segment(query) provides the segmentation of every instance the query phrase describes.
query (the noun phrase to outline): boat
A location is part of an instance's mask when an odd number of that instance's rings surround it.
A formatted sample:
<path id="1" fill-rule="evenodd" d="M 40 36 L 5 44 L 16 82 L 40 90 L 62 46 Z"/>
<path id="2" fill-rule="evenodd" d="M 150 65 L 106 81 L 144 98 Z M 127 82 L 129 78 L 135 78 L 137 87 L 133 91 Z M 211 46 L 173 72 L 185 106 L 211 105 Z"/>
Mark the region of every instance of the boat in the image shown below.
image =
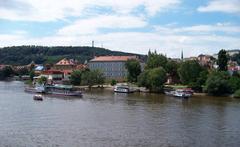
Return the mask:
<path id="1" fill-rule="evenodd" d="M 33 98 L 34 100 L 39 101 L 43 101 L 43 96 L 41 95 L 34 95 Z"/>
<path id="2" fill-rule="evenodd" d="M 114 88 L 114 92 L 119 93 L 133 93 L 134 91 L 131 87 L 125 84 L 118 84 L 120 85 L 116 85 Z"/>
<path id="3" fill-rule="evenodd" d="M 45 89 L 43 85 L 38 85 L 34 87 L 25 87 L 25 92 L 34 93 L 44 93 L 45 91 Z"/>
<path id="4" fill-rule="evenodd" d="M 167 95 L 177 97 L 184 98 L 188 98 L 192 96 L 193 94 L 193 90 L 192 90 L 188 88 L 184 89 L 180 89 L 172 90 L 166 90 L 163 92 Z"/>
<path id="5" fill-rule="evenodd" d="M 82 96 L 82 92 L 75 89 L 74 89 L 72 85 L 64 85 L 57 84 L 53 85 L 46 85 L 45 88 L 45 93 L 48 94 L 60 96 L 73 96 L 80 97 Z"/>

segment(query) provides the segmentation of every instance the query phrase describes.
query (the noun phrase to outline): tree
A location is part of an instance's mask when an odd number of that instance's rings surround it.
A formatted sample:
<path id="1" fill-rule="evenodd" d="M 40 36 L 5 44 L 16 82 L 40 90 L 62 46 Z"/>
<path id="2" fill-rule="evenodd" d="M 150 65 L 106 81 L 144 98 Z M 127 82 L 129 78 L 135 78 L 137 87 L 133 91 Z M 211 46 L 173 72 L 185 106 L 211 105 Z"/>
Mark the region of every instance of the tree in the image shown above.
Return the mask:
<path id="1" fill-rule="evenodd" d="M 231 93 L 231 87 L 228 82 L 228 81 L 230 77 L 228 73 L 226 72 L 220 71 L 216 71 L 212 73 L 208 76 L 208 79 L 207 79 L 205 88 L 204 88 L 207 93 L 211 95 L 222 95 Z"/>
<path id="2" fill-rule="evenodd" d="M 86 71 L 82 73 L 82 83 L 83 85 L 87 85 L 91 88 L 92 86 L 96 84 L 99 85 L 103 84 L 105 80 L 104 74 L 102 72 L 98 70 L 93 70 L 91 71 Z"/>
<path id="3" fill-rule="evenodd" d="M 47 77 L 42 76 L 41 78 L 37 80 L 37 83 L 41 85 L 44 84 L 46 84 L 47 80 Z"/>
<path id="4" fill-rule="evenodd" d="M 130 60 L 128 60 L 125 65 L 128 72 L 128 74 L 127 78 L 129 82 L 137 82 L 137 77 L 140 75 L 141 71 L 141 66 L 138 60 L 132 59 Z"/>
<path id="5" fill-rule="evenodd" d="M 161 67 L 165 68 L 165 67 L 167 63 L 167 59 L 164 55 L 160 54 L 159 55 L 156 51 L 154 52 L 149 51 L 148 56 L 147 62 L 146 69 L 151 69 L 159 67 Z"/>
<path id="6" fill-rule="evenodd" d="M 230 77 L 229 81 L 228 81 L 230 86 L 231 86 L 232 93 L 233 92 L 234 92 L 240 88 L 240 77 L 236 76 L 231 76 L 233 77 Z"/>
<path id="7" fill-rule="evenodd" d="M 168 74 L 172 79 L 173 83 L 176 83 L 180 81 L 180 79 L 178 73 L 178 69 L 180 65 L 176 61 L 170 60 L 169 60 L 166 65 L 165 69 Z"/>
<path id="8" fill-rule="evenodd" d="M 166 81 L 167 77 L 166 75 L 166 71 L 161 67 L 157 67 L 159 68 L 156 68 L 144 71 L 139 77 L 139 85 L 142 86 L 143 86 L 147 88 L 151 91 L 156 92 L 161 92 L 163 90 L 164 84 Z"/>
<path id="9" fill-rule="evenodd" d="M 112 79 L 111 82 L 111 86 L 113 86 L 117 84 L 117 81 L 114 79 Z"/>
<path id="10" fill-rule="evenodd" d="M 4 67 L 4 68 L 0 70 L 0 79 L 3 80 L 7 78 L 12 76 L 14 73 L 14 72 L 11 66 L 8 66 Z"/>
<path id="11" fill-rule="evenodd" d="M 183 84 L 187 84 L 187 85 L 191 83 L 191 84 L 197 82 L 198 78 L 199 78 L 200 74 L 203 70 L 203 66 L 202 68 L 199 63 L 196 61 L 185 61 L 187 62 L 183 62 L 180 66 L 178 70 L 178 72 L 180 79 Z"/>
<path id="12" fill-rule="evenodd" d="M 70 77 L 70 80 L 71 84 L 76 85 L 80 85 L 81 83 L 82 76 L 82 72 L 80 70 L 76 70 L 74 71 L 73 71 Z"/>
<path id="13" fill-rule="evenodd" d="M 220 71 L 227 71 L 227 67 L 228 61 L 228 59 L 229 61 L 228 56 L 226 51 L 222 49 L 223 50 L 220 50 L 218 54 L 218 58 L 217 63 L 219 67 L 218 67 Z"/>

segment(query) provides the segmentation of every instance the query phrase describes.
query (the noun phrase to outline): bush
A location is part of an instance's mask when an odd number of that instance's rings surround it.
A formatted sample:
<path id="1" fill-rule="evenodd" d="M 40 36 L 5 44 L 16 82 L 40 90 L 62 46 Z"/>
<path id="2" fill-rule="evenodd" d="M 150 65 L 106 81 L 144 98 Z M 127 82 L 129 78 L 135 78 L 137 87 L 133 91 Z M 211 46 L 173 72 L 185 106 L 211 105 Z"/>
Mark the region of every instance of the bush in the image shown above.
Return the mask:
<path id="1" fill-rule="evenodd" d="M 114 79 L 112 79 L 111 84 L 111 86 L 113 86 L 117 84 L 117 81 Z"/>
<path id="2" fill-rule="evenodd" d="M 222 95 L 231 93 L 231 86 L 229 84 L 228 79 L 229 81 L 229 76 L 227 72 L 214 72 L 210 74 L 206 82 L 205 90 L 208 94 L 213 95 Z"/>
<path id="3" fill-rule="evenodd" d="M 235 90 L 234 97 L 236 98 L 240 98 L 240 89 L 236 91 Z"/>
<path id="4" fill-rule="evenodd" d="M 156 68 L 144 71 L 141 75 L 140 73 L 139 80 L 139 86 L 143 86 L 150 90 L 150 91 L 155 92 L 162 92 L 164 86 L 164 82 L 165 83 L 167 79 L 166 72 L 162 67 L 157 67 L 159 68 Z"/>

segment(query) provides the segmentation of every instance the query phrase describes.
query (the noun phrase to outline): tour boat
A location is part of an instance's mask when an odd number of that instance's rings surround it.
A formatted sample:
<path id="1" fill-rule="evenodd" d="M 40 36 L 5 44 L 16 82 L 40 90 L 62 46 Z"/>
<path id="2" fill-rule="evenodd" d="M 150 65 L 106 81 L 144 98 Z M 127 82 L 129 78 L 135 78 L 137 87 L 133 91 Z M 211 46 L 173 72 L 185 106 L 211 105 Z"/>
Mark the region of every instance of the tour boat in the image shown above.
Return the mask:
<path id="1" fill-rule="evenodd" d="M 42 101 L 43 100 L 43 96 L 41 95 L 35 95 L 34 94 L 33 99 L 37 101 Z"/>
<path id="2" fill-rule="evenodd" d="M 81 97 L 82 96 L 82 92 L 80 91 L 76 91 L 78 90 L 74 89 L 72 85 L 61 85 L 58 84 L 54 85 L 46 85 L 45 88 L 45 93 L 48 94 L 60 96 L 74 96 L 78 97 L 77 96 Z"/>

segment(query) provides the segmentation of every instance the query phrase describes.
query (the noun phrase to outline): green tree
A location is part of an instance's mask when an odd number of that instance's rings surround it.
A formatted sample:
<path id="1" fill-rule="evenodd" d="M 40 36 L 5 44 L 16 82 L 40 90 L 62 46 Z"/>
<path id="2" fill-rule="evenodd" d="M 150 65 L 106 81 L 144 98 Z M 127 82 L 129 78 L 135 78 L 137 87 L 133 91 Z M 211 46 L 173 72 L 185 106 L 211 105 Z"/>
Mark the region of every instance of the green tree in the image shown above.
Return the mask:
<path id="1" fill-rule="evenodd" d="M 174 83 L 178 83 L 180 80 L 178 73 L 178 69 L 180 65 L 176 61 L 170 60 L 169 60 L 166 65 L 165 69 L 169 76 L 172 78 L 173 82 Z"/>
<path id="2" fill-rule="evenodd" d="M 218 54 L 218 58 L 217 63 L 219 67 L 218 67 L 220 71 L 227 71 L 227 67 L 228 61 L 228 59 L 229 61 L 228 56 L 226 51 L 222 49 L 223 50 L 220 50 Z"/>
<path id="3" fill-rule="evenodd" d="M 73 71 L 70 77 L 70 80 L 71 84 L 76 85 L 80 85 L 81 84 L 82 76 L 82 71 L 78 70 L 74 70 L 76 71 Z"/>
<path id="4" fill-rule="evenodd" d="M 138 86 L 145 87 L 148 89 L 149 89 L 150 85 L 149 87 L 149 83 L 148 78 L 149 70 L 145 70 L 145 71 L 141 73 L 138 77 Z"/>
<path id="5" fill-rule="evenodd" d="M 178 72 L 180 79 L 183 84 L 187 84 L 187 85 L 189 84 L 196 83 L 199 77 L 201 72 L 203 71 L 203 67 L 201 67 L 199 63 L 196 61 L 185 61 L 187 62 L 183 62 L 180 66 L 178 70 Z"/>
<path id="6" fill-rule="evenodd" d="M 112 79 L 111 82 L 111 86 L 113 86 L 117 84 L 117 81 L 114 79 Z"/>
<path id="7" fill-rule="evenodd" d="M 147 62 L 146 69 L 151 69 L 159 67 L 161 67 L 165 68 L 165 67 L 167 63 L 167 59 L 164 55 L 160 54 L 159 55 L 156 51 L 154 52 L 149 51 L 148 56 Z"/>
<path id="8" fill-rule="evenodd" d="M 166 83 L 167 75 L 166 77 L 166 72 L 162 67 L 158 67 L 158 68 L 151 69 L 143 72 L 139 77 L 139 85 L 142 86 L 143 86 L 147 88 L 151 91 L 156 92 L 162 92 L 164 85 L 165 81 Z"/>
<path id="9" fill-rule="evenodd" d="M 213 72 L 208 76 L 208 79 L 207 79 L 205 88 L 204 88 L 207 93 L 211 95 L 222 95 L 231 93 L 232 89 L 231 91 L 231 86 L 230 86 L 228 81 L 230 77 L 228 73 L 227 72 L 219 71 L 215 72 L 217 71 Z"/>
<path id="10" fill-rule="evenodd" d="M 46 84 L 47 80 L 47 78 L 43 76 L 41 78 L 37 80 L 37 83 L 41 85 L 44 84 Z"/>
<path id="11" fill-rule="evenodd" d="M 7 78 L 12 76 L 13 74 L 14 76 L 14 72 L 11 66 L 8 66 L 4 67 L 4 68 L 0 70 L 0 79 L 3 80 Z"/>
<path id="12" fill-rule="evenodd" d="M 97 70 L 94 70 L 90 71 L 86 71 L 82 73 L 82 83 L 83 85 L 87 85 L 91 88 L 94 85 L 100 85 L 104 84 L 105 79 L 104 75 L 101 71 Z"/>
<path id="13" fill-rule="evenodd" d="M 127 78 L 129 82 L 137 82 L 137 77 L 140 75 L 141 71 L 141 66 L 139 61 L 134 59 L 130 59 L 132 60 L 128 60 L 125 65 L 128 72 L 128 74 Z"/>
<path id="14" fill-rule="evenodd" d="M 230 87 L 231 85 L 232 92 L 234 92 L 240 88 L 240 77 L 236 76 L 231 76 L 233 77 L 230 77 L 229 82 L 228 80 Z"/>

